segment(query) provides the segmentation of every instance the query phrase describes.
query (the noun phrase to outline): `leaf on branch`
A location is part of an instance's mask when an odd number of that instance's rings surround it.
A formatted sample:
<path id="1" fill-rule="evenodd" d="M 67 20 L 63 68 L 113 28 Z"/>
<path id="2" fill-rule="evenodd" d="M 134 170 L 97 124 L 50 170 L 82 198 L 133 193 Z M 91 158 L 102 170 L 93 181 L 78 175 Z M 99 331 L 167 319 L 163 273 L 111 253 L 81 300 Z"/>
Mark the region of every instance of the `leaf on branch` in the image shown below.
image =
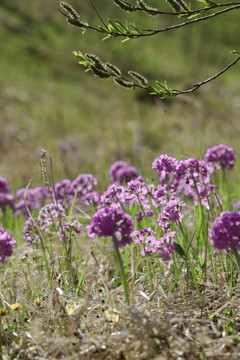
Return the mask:
<path id="1" fill-rule="evenodd" d="M 136 11 L 136 7 L 125 2 L 126 1 L 120 0 L 113 0 L 115 4 L 123 10 L 127 11 L 128 12 L 134 12 Z"/>
<path id="2" fill-rule="evenodd" d="M 91 71 L 95 74 L 94 75 L 102 79 L 106 79 L 112 76 L 110 75 L 112 74 L 110 74 L 106 71 L 93 66 L 90 66 Z"/>
<path id="3" fill-rule="evenodd" d="M 192 10 L 190 8 L 184 0 L 175 0 L 178 2 L 182 9 L 182 11 L 186 11 L 187 12 Z"/>
<path id="4" fill-rule="evenodd" d="M 166 0 L 166 1 L 174 11 L 178 13 L 178 12 L 182 12 L 182 8 L 180 4 L 175 0 Z"/>
<path id="5" fill-rule="evenodd" d="M 148 83 L 147 79 L 142 75 L 134 71 L 128 71 L 128 74 L 134 78 L 136 80 L 144 87 L 146 88 Z"/>
<path id="6" fill-rule="evenodd" d="M 116 83 L 121 86 L 127 88 L 134 88 L 134 86 L 135 86 L 133 82 L 128 81 L 117 78 L 114 79 L 115 83 Z"/>
<path id="7" fill-rule="evenodd" d="M 72 25 L 86 30 L 89 26 L 90 25 L 86 22 L 81 22 L 81 21 L 70 18 L 67 19 L 68 23 Z"/>
<path id="8" fill-rule="evenodd" d="M 152 16 L 157 15 L 158 15 L 158 9 L 154 8 L 153 8 L 149 6 L 142 0 L 137 0 L 137 5 L 148 14 Z"/>
<path id="9" fill-rule="evenodd" d="M 94 66 L 103 71 L 107 71 L 106 70 L 104 65 L 97 56 L 93 54 L 87 54 L 89 53 L 85 54 L 85 58 L 91 63 L 90 65 L 92 65 L 93 63 Z"/>
<path id="10" fill-rule="evenodd" d="M 60 2 L 60 6 L 69 13 L 70 17 L 75 20 L 78 20 L 80 16 L 78 14 L 74 8 L 70 5 L 69 4 L 64 2 Z"/>
<path id="11" fill-rule="evenodd" d="M 121 70 L 116 66 L 110 63 L 106 63 L 106 68 L 113 73 L 114 76 L 122 76 Z"/>

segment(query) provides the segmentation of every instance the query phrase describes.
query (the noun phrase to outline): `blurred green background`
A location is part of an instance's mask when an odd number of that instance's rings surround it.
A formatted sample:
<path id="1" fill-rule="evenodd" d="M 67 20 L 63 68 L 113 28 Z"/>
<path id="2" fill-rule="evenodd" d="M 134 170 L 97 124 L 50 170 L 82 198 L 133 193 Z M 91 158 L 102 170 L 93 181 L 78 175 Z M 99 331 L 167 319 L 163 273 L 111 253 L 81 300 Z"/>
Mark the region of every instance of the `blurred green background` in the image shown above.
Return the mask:
<path id="1" fill-rule="evenodd" d="M 163 33 L 155 37 L 134 40 L 123 43 L 118 39 L 112 39 L 102 42 L 99 34 L 89 31 L 83 35 L 79 29 L 69 26 L 58 10 L 59 0 L 0 0 L 0 39 L 1 45 L 0 68 L 0 175 L 8 178 L 13 187 L 25 186 L 32 177 L 32 186 L 41 184 L 40 151 L 43 147 L 53 160 L 55 182 L 66 177 L 72 179 L 80 173 L 91 172 L 98 178 L 101 187 L 107 184 L 107 169 L 114 160 L 123 159 L 138 167 L 143 175 L 151 177 L 151 162 L 162 153 L 180 158 L 193 157 L 202 158 L 207 147 L 222 143 L 232 146 L 240 156 L 239 136 L 240 132 L 240 108 L 239 63 L 221 77 L 190 95 L 162 101 L 157 97 L 150 96 L 141 91 L 126 90 L 107 80 L 100 80 L 83 70 L 72 53 L 73 49 L 93 53 L 105 61 L 110 61 L 125 71 L 134 70 L 142 73 L 152 80 L 167 81 L 170 87 L 184 89 L 218 72 L 236 57 L 229 52 L 234 49 L 239 50 L 240 27 L 238 11 L 172 32 Z M 141 14 L 128 15 L 128 19 L 145 28 L 163 27 L 179 21 L 172 17 L 151 17 Z M 109 17 L 124 19 L 125 13 L 115 6 L 111 0 L 95 0 L 94 4 L 106 21 Z M 81 15 L 81 19 L 96 24 L 100 23 L 88 0 L 68 1 Z M 239 183 L 239 160 L 231 175 L 233 183 Z M 158 0 L 149 0 L 148 5 L 159 5 Z M 169 9 L 163 2 L 161 9 Z"/>

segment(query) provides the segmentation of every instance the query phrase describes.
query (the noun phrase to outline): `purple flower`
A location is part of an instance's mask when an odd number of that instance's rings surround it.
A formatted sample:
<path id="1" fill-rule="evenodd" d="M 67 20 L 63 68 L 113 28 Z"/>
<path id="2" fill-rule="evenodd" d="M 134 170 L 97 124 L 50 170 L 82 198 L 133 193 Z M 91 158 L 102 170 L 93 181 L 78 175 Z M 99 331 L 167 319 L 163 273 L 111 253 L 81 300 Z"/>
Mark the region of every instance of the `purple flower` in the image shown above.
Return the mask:
<path id="1" fill-rule="evenodd" d="M 23 238 L 28 244 L 29 245 L 34 245 L 37 247 L 41 240 L 38 230 L 36 227 L 36 224 L 40 230 L 43 231 L 49 231 L 51 225 L 55 225 L 54 219 L 58 219 L 59 217 L 63 218 L 66 216 L 63 208 L 61 204 L 56 204 L 51 203 L 47 204 L 40 210 L 37 218 L 34 218 L 34 221 L 30 218 L 27 219 L 24 226 L 23 231 Z M 59 228 L 60 225 L 58 220 L 56 226 Z"/>
<path id="2" fill-rule="evenodd" d="M 58 219 L 59 217 L 62 218 L 66 217 L 66 215 L 63 206 L 60 204 L 48 203 L 50 204 L 46 204 L 39 212 L 39 214 L 37 218 L 37 223 L 39 224 L 40 230 L 47 231 L 49 231 L 49 226 L 54 224 L 54 218 Z"/>
<path id="3" fill-rule="evenodd" d="M 83 200 L 86 194 L 93 191 L 95 186 L 97 185 L 97 179 L 91 174 L 81 174 L 71 183 L 70 192 L 70 193 L 73 197 L 77 191 L 77 198 L 81 200 Z"/>
<path id="4" fill-rule="evenodd" d="M 33 245 L 37 247 L 38 247 L 38 245 L 41 241 L 41 239 L 36 227 L 35 222 L 38 226 L 40 225 L 35 217 L 34 219 L 35 223 L 34 224 L 33 220 L 30 218 L 28 218 L 25 222 L 22 232 L 23 234 L 23 238 L 27 243 L 29 245 Z"/>
<path id="5" fill-rule="evenodd" d="M 13 248 L 14 248 L 16 244 L 16 240 L 15 240 L 10 232 L 5 230 L 3 227 L 0 227 L 0 263 L 4 264 L 6 259 L 6 258 L 11 256 L 13 252 Z"/>
<path id="6" fill-rule="evenodd" d="M 157 221 L 164 231 L 165 233 L 170 227 L 171 223 L 180 222 L 182 221 L 183 215 L 181 211 L 184 204 L 184 202 L 183 202 L 176 198 L 177 199 L 171 200 L 161 209 L 161 211 L 160 215 L 157 220 Z"/>
<path id="7" fill-rule="evenodd" d="M 88 206 L 92 204 L 96 206 L 99 204 L 100 200 L 100 193 L 98 191 L 94 190 L 93 191 L 86 194 L 85 197 L 84 201 L 87 206 L 88 204 Z"/>
<path id="8" fill-rule="evenodd" d="M 139 171 L 133 166 L 129 165 L 127 162 L 119 160 L 119 161 L 114 162 L 110 167 L 108 172 L 110 181 L 113 182 L 120 184 L 125 184 L 132 180 L 136 178 L 140 175 Z"/>
<path id="9" fill-rule="evenodd" d="M 163 181 L 167 180 L 175 173 L 177 161 L 176 159 L 165 154 L 164 156 L 163 154 L 154 160 L 152 167 L 155 172 L 155 173 L 159 175 L 159 181 Z"/>
<path id="10" fill-rule="evenodd" d="M 123 201 L 124 188 L 123 186 L 114 184 L 112 184 L 108 186 L 103 195 L 101 195 L 101 203 L 105 206 L 110 206 L 116 208 L 120 208 L 122 203 L 122 205 L 124 205 L 122 199 Z"/>
<path id="11" fill-rule="evenodd" d="M 221 167 L 223 168 L 232 169 L 235 163 L 237 156 L 234 150 L 230 147 L 224 144 L 220 144 L 215 146 L 214 146 L 207 149 L 205 156 L 205 161 L 208 162 L 219 162 Z"/>
<path id="12" fill-rule="evenodd" d="M 172 232 L 166 233 L 162 238 L 158 239 L 157 240 L 157 248 L 159 252 L 159 258 L 160 256 L 163 261 L 168 261 L 171 259 L 171 255 L 175 252 L 174 237 L 175 239 L 176 232 L 174 231 Z"/>
<path id="13" fill-rule="evenodd" d="M 15 195 L 18 200 L 19 198 L 19 200 L 15 205 L 14 212 L 14 216 L 17 216 L 22 213 L 25 215 L 29 215 L 26 209 L 25 201 L 30 211 L 36 210 L 40 208 L 44 205 L 45 200 L 51 197 L 51 189 L 49 189 L 46 185 L 44 186 L 38 186 L 32 189 L 28 189 L 25 200 L 24 202 L 24 198 L 25 188 L 21 188 L 17 190 Z"/>
<path id="14" fill-rule="evenodd" d="M 134 242 L 137 244 L 142 244 L 143 246 L 143 248 L 141 252 L 139 253 L 143 256 L 149 253 L 156 253 L 157 249 L 157 242 L 155 236 L 156 232 L 155 232 L 150 228 L 145 228 L 143 229 L 139 229 L 132 232 L 132 236 L 134 237 Z"/>
<path id="15" fill-rule="evenodd" d="M 0 191 L 0 210 L 1 208 L 4 213 L 6 211 L 6 207 L 9 206 L 13 211 L 15 207 L 15 205 L 14 196 L 10 194 L 2 193 Z"/>
<path id="16" fill-rule="evenodd" d="M 69 236 L 73 231 L 76 233 L 80 234 L 84 231 L 80 224 L 75 220 L 73 221 L 71 221 L 63 223 L 61 228 L 60 229 L 57 233 L 60 237 L 60 241 L 65 243 L 68 238 L 66 233 L 69 233 Z"/>
<path id="17" fill-rule="evenodd" d="M 118 170 L 124 167 L 128 166 L 130 165 L 126 162 L 121 160 L 117 160 L 119 161 L 115 161 L 110 167 L 108 172 L 109 178 L 111 182 L 118 182 L 117 177 L 116 179 L 116 174 Z"/>
<path id="18" fill-rule="evenodd" d="M 116 209 L 108 207 L 106 207 L 97 211 L 92 217 L 91 224 L 87 226 L 88 231 L 88 235 L 90 238 L 101 237 L 115 236 L 117 238 L 119 247 L 125 246 L 127 244 L 131 243 L 132 239 L 131 234 L 134 226 L 134 222 L 131 216 L 120 209 Z"/>
<path id="19" fill-rule="evenodd" d="M 144 249 L 139 253 L 143 256 L 150 253 L 154 254 L 157 253 L 162 260 L 165 261 L 169 261 L 171 257 L 171 256 L 175 251 L 174 239 L 176 234 L 176 232 L 175 231 L 166 233 L 163 237 L 156 239 L 155 234 L 156 236 L 156 232 L 155 232 L 150 228 L 144 228 L 146 229 L 141 229 L 133 231 L 132 235 L 136 244 L 142 244 Z"/>
<path id="20" fill-rule="evenodd" d="M 197 182 L 202 182 L 203 179 L 205 183 L 206 183 L 210 181 L 211 172 L 209 167 L 205 161 L 203 161 L 196 159 L 191 158 L 182 161 L 178 161 L 178 162 L 174 176 L 173 183 L 176 190 L 177 188 L 180 183 L 180 181 L 184 179 L 186 184 L 193 185 Z"/>
<path id="21" fill-rule="evenodd" d="M 240 213 L 228 211 L 221 213 L 219 217 L 212 223 L 212 227 L 209 233 L 211 240 L 210 245 L 216 248 L 218 251 L 223 250 L 240 249 Z"/>
<path id="22" fill-rule="evenodd" d="M 55 186 L 56 199 L 58 200 L 62 200 L 68 196 L 70 192 L 71 182 L 69 179 L 65 179 L 60 182 L 58 182 Z"/>
<path id="23" fill-rule="evenodd" d="M 130 181 L 136 178 L 140 175 L 139 171 L 133 166 L 128 165 L 122 167 L 116 171 L 116 182 L 122 184 L 126 184 Z"/>
<path id="24" fill-rule="evenodd" d="M 5 194 L 10 192 L 10 186 L 8 180 L 5 178 L 0 176 L 0 193 L 5 193 Z"/>

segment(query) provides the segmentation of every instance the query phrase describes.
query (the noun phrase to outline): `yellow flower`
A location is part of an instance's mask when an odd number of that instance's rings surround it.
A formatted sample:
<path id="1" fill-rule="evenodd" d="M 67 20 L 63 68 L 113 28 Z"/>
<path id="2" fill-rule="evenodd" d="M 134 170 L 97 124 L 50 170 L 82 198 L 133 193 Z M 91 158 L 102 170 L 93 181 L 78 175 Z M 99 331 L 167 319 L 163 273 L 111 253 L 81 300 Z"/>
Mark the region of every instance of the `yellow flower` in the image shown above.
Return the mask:
<path id="1" fill-rule="evenodd" d="M 71 315 L 76 307 L 75 305 L 71 305 L 68 309 L 68 315 Z"/>
<path id="2" fill-rule="evenodd" d="M 36 299 L 35 300 L 35 304 L 38 308 L 39 306 L 40 308 L 41 302 L 38 298 Z"/>
<path id="3" fill-rule="evenodd" d="M 2 316 L 6 315 L 7 311 L 5 308 L 0 308 L 0 316 Z"/>
<path id="4" fill-rule="evenodd" d="M 19 309 L 21 305 L 20 303 L 14 303 L 16 304 L 12 304 L 10 307 L 12 311 L 14 311 L 19 310 Z"/>
<path id="5" fill-rule="evenodd" d="M 106 315 L 108 323 L 109 322 L 119 322 L 119 317 L 120 319 L 117 309 L 113 308 L 109 308 L 109 309 L 105 311 L 105 315 Z"/>

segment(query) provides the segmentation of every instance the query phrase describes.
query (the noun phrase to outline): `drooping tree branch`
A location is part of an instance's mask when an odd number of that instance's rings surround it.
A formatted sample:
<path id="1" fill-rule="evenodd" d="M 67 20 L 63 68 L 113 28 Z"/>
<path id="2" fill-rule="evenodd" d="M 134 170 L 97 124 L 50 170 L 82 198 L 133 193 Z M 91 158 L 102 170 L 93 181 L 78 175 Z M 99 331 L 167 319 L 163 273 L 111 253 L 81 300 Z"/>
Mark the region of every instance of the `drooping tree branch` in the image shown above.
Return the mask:
<path id="1" fill-rule="evenodd" d="M 181 23 L 168 26 L 163 28 L 150 30 L 140 30 L 136 24 L 126 22 L 125 24 L 118 20 L 114 20 L 109 19 L 107 25 L 103 20 L 99 12 L 93 3 L 93 0 L 89 0 L 97 16 L 103 24 L 97 27 L 90 25 L 86 22 L 80 21 L 80 15 L 69 4 L 62 2 L 60 4 L 64 11 L 59 10 L 66 18 L 69 24 L 80 28 L 84 31 L 90 29 L 105 34 L 104 40 L 113 37 L 121 37 L 127 40 L 156 35 L 167 31 L 176 30 L 185 26 L 212 19 L 218 16 L 234 10 L 240 9 L 240 3 L 233 3 L 217 4 L 210 0 L 198 0 L 206 4 L 205 8 L 195 10 L 191 10 L 184 0 L 166 0 L 175 12 L 162 12 L 156 9 L 150 7 L 142 0 L 136 0 L 137 5 L 135 6 L 124 0 L 113 0 L 114 3 L 127 12 L 143 11 L 152 16 L 154 11 L 156 15 L 168 14 L 188 17 L 187 21 Z M 181 94 L 185 94 L 194 92 L 202 86 L 214 80 L 226 72 L 240 60 L 240 51 L 232 51 L 239 56 L 218 73 L 194 85 L 190 88 L 185 90 L 180 90 L 168 87 L 166 82 L 161 82 L 157 80 L 152 84 L 141 74 L 135 71 L 128 71 L 126 75 L 123 75 L 120 69 L 116 66 L 108 62 L 104 63 L 95 54 L 84 54 L 78 50 L 73 53 L 80 59 L 79 64 L 86 68 L 86 71 L 90 71 L 96 76 L 102 79 L 107 79 L 112 78 L 114 82 L 123 87 L 131 89 L 139 88 L 147 90 L 151 95 L 160 95 L 160 98 L 175 97 Z M 226 8 L 207 15 L 199 16 L 210 10 L 214 9 L 224 7 Z"/>

